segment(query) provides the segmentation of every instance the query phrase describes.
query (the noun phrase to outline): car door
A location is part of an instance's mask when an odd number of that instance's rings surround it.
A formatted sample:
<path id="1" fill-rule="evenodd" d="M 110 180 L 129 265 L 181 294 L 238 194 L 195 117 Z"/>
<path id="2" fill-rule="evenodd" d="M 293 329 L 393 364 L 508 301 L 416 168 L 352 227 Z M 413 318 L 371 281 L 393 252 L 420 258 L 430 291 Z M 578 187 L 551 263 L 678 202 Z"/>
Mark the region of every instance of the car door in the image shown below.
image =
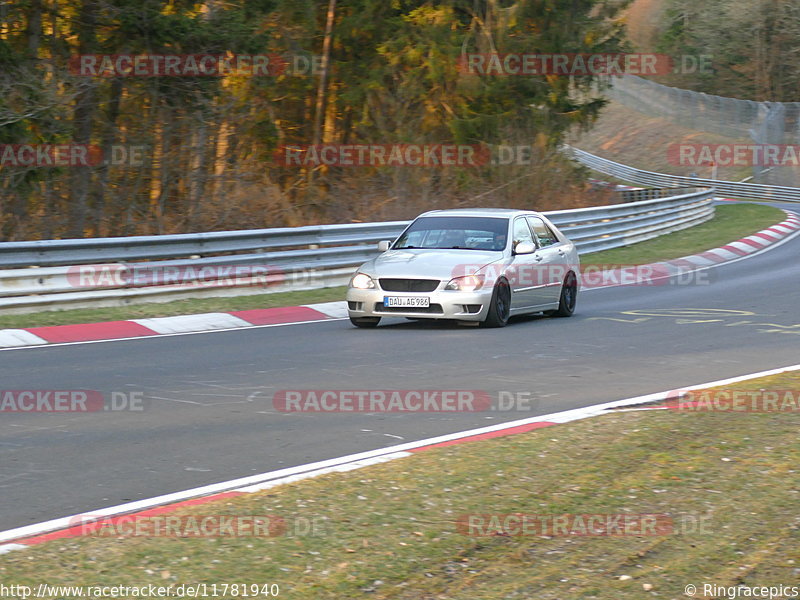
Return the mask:
<path id="1" fill-rule="evenodd" d="M 537 289 L 535 301 L 540 304 L 558 303 L 562 284 L 568 268 L 567 257 L 562 243 L 555 234 L 542 219 L 534 216 L 525 217 L 535 236 L 538 248 L 537 253 L 542 259 L 537 263 L 543 266 L 540 270 L 542 280 L 542 285 Z"/>
<path id="2" fill-rule="evenodd" d="M 519 310 L 538 305 L 540 293 L 536 289 L 542 284 L 539 280 L 538 266 L 541 260 L 537 252 L 529 254 L 517 254 L 513 256 L 509 277 L 512 290 L 512 310 Z M 514 218 L 512 226 L 512 251 L 520 242 L 526 242 L 536 245 L 535 239 L 528 223 L 524 216 Z"/>

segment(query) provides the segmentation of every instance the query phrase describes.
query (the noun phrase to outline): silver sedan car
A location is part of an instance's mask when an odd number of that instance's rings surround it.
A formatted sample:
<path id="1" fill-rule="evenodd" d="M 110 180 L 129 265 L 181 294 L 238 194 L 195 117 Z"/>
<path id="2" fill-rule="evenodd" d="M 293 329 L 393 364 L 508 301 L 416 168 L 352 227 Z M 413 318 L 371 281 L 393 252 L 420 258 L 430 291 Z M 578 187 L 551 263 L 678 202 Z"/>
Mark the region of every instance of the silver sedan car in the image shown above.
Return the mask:
<path id="1" fill-rule="evenodd" d="M 452 209 L 426 212 L 415 219 L 393 243 L 386 241 L 379 243 L 380 255 L 362 265 L 351 279 L 346 297 L 350 320 L 356 327 L 375 327 L 382 317 L 405 317 L 411 319 L 449 319 L 480 324 L 489 327 L 505 327 L 510 316 L 537 313 L 567 317 L 574 312 L 578 287 L 579 259 L 575 246 L 542 214 L 531 211 L 504 209 Z"/>

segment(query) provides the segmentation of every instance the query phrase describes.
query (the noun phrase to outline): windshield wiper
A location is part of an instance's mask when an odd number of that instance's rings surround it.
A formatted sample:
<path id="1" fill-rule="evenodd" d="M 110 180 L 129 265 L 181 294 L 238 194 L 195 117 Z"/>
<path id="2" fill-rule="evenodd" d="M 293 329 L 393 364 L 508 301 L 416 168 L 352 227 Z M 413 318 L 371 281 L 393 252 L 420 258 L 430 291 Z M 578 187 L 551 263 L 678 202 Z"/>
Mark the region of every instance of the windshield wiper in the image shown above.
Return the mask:
<path id="1" fill-rule="evenodd" d="M 419 247 L 411 245 L 407 246 L 397 246 L 390 249 L 429 249 L 453 249 L 476 250 L 486 250 L 486 249 L 466 247 L 464 246 L 435 247 Z M 500 251 L 502 250 L 497 250 L 489 249 L 495 251 Z"/>
<path id="2" fill-rule="evenodd" d="M 457 246 L 449 246 L 451 247 L 441 248 L 438 249 L 455 249 L 474 250 L 481 250 L 486 251 L 487 249 L 477 248 L 473 247 Z M 491 248 L 487 250 L 493 251 Z"/>

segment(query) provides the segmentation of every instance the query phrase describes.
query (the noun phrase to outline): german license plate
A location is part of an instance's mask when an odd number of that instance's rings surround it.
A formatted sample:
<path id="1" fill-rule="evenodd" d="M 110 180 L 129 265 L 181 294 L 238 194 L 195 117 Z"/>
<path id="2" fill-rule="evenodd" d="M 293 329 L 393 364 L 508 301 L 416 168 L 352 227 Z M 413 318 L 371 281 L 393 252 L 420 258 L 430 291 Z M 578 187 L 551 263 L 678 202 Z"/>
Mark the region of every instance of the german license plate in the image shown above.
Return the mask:
<path id="1" fill-rule="evenodd" d="M 384 296 L 384 307 L 402 307 L 409 308 L 430 307 L 430 298 L 426 296 Z"/>

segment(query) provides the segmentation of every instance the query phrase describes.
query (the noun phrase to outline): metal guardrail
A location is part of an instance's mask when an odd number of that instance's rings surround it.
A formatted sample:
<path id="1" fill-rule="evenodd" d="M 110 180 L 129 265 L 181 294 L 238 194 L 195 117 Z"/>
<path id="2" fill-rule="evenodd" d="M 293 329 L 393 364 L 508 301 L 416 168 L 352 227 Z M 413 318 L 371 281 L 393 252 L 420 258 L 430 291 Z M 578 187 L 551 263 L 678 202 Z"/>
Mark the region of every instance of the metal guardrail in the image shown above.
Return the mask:
<path id="1" fill-rule="evenodd" d="M 9 267 L 73 265 L 142 260 L 159 260 L 178 257 L 257 250 L 304 245 L 332 245 L 378 241 L 392 235 L 406 226 L 406 221 L 393 222 L 312 226 L 185 234 L 83 239 L 76 239 L 9 242 L 0 244 L 0 269 Z"/>
<path id="2" fill-rule="evenodd" d="M 214 296 L 239 295 L 326 287 L 345 284 L 357 266 L 377 254 L 375 241 L 397 238 L 409 221 L 346 224 L 156 236 L 57 240 L 0 243 L 0 306 L 6 313 L 91 306 L 104 306 Z M 713 217 L 713 189 L 688 187 L 676 189 L 634 189 L 617 192 L 623 203 L 605 206 L 544 213 L 575 242 L 581 254 L 623 246 L 701 223 Z"/>
<path id="3" fill-rule="evenodd" d="M 720 195 L 741 199 L 756 199 L 795 202 L 800 202 L 800 188 L 715 180 L 672 175 L 653 172 L 638 169 L 597 156 L 570 146 L 564 146 L 564 150 L 574 159 L 584 165 L 598 172 L 621 179 L 643 185 L 659 187 L 693 186 L 714 187 Z"/>

